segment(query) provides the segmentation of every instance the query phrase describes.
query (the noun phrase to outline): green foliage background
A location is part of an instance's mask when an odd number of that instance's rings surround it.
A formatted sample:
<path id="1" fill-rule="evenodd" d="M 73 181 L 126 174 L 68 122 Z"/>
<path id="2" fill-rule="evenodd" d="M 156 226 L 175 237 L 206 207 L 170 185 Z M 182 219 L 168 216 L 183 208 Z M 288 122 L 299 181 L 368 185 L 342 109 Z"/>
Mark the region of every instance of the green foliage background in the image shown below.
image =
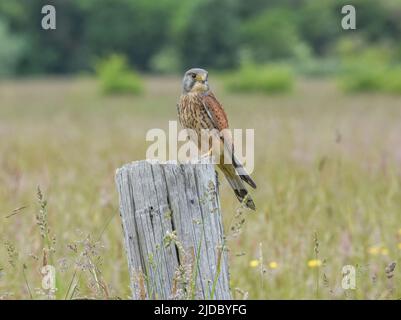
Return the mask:
<path id="1" fill-rule="evenodd" d="M 258 0 L 243 1 L 239 0 L 160 0 L 156 1 L 138 0 L 29 0 L 16 0 L 0 2 L 0 37 L 1 41 L 0 58 L 7 54 L 8 59 L 0 59 L 1 74 L 15 75 L 38 74 L 67 74 L 93 70 L 94 60 L 116 53 L 125 55 L 132 66 L 139 70 L 169 73 L 181 71 L 192 66 L 197 66 L 218 69 L 228 69 L 240 66 L 243 60 L 251 60 L 255 63 L 270 63 L 277 60 L 287 60 L 296 65 L 311 65 L 311 61 L 325 61 L 343 58 L 336 53 L 337 44 L 345 37 L 350 37 L 362 43 L 361 50 L 372 47 L 387 46 L 398 53 L 397 62 L 401 59 L 399 40 L 401 36 L 401 5 L 399 1 L 391 0 L 376 1 L 370 0 L 355 0 L 351 2 L 357 8 L 357 31 L 345 31 L 341 29 L 341 8 L 348 1 L 336 0 L 317 1 L 313 0 L 270 0 L 266 1 Z M 53 31 L 42 31 L 40 24 L 42 18 L 41 9 L 44 4 L 54 4 L 57 11 L 57 29 Z M 321 69 L 333 71 L 330 67 L 325 68 L 325 63 L 320 63 Z"/>

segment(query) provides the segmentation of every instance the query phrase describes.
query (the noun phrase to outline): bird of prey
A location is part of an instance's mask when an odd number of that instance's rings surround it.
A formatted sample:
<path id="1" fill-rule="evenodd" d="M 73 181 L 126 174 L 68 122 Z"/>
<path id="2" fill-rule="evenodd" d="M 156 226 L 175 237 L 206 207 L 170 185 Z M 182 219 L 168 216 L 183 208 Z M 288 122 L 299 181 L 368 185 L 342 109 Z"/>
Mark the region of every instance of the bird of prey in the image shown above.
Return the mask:
<path id="1" fill-rule="evenodd" d="M 219 153 L 218 166 L 225 176 L 239 201 L 249 208 L 255 210 L 255 205 L 246 188 L 244 182 L 248 183 L 252 188 L 256 188 L 256 184 L 245 170 L 243 166 L 234 154 L 234 148 L 231 137 L 227 132 L 229 127 L 227 117 L 223 108 L 209 88 L 207 71 L 199 68 L 192 68 L 185 73 L 182 84 L 182 92 L 177 105 L 179 121 L 184 128 L 193 130 L 197 135 L 198 140 L 194 141 L 197 145 L 202 154 L 205 150 L 201 149 L 201 142 L 202 130 L 213 130 L 220 133 L 218 139 L 220 144 Z M 230 163 L 224 163 L 224 156 L 226 152 L 231 159 Z"/>

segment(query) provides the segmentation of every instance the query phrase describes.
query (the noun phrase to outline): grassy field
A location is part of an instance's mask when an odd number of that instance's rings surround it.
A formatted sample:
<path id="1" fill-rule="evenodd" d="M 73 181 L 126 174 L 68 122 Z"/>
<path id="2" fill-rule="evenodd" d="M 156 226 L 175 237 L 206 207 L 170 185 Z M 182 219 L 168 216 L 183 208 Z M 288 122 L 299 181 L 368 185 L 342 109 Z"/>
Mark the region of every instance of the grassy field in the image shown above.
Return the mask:
<path id="1" fill-rule="evenodd" d="M 253 194 L 258 211 L 246 213 L 246 221 L 237 236 L 231 235 L 229 244 L 232 288 L 236 298 L 267 299 L 317 298 L 334 299 L 354 298 L 383 299 L 401 299 L 401 121 L 401 99 L 393 96 L 367 94 L 350 96 L 340 93 L 332 83 L 323 81 L 302 81 L 292 93 L 284 96 L 238 95 L 224 93 L 223 86 L 211 78 L 217 97 L 224 103 L 232 128 L 255 128 L 256 159 L 254 177 L 259 187 Z M 102 97 L 94 80 L 76 78 L 8 81 L 0 81 L 0 299 L 43 298 L 41 268 L 43 264 L 43 247 L 52 247 L 47 257 L 57 270 L 57 298 L 129 298 L 130 292 L 114 179 L 115 169 L 124 163 L 145 158 L 145 134 L 149 128 L 168 128 L 168 120 L 176 120 L 176 101 L 180 91 L 180 78 L 146 78 L 146 94 L 138 96 Z M 221 188 L 222 207 L 227 231 L 239 204 L 223 180 Z M 356 267 L 356 290 L 342 290 L 342 267 L 349 264 Z M 38 201 L 37 190 L 39 185 L 48 203 Z M 395 271 L 386 273 L 386 267 L 392 262 L 398 262 Z"/>

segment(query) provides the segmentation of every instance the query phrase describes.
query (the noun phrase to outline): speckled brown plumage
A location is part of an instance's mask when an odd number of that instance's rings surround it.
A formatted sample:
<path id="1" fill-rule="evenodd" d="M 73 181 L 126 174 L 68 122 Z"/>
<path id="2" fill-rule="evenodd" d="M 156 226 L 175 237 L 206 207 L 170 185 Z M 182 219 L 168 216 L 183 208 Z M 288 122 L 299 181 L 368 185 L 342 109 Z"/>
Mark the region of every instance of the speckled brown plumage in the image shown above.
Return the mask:
<path id="1" fill-rule="evenodd" d="M 182 126 L 187 129 L 191 129 L 195 131 L 198 137 L 198 141 L 195 141 L 201 151 L 201 138 L 203 129 L 213 130 L 214 129 L 218 130 L 221 143 L 220 151 L 219 167 L 224 174 L 235 193 L 236 197 L 248 207 L 255 210 L 255 205 L 248 192 L 243 182 L 244 181 L 254 188 L 256 188 L 256 184 L 246 172 L 242 165 L 235 156 L 234 149 L 231 139 L 231 135 L 221 134 L 222 130 L 229 128 L 227 116 L 223 108 L 209 88 L 207 81 L 207 72 L 202 69 L 191 69 L 186 72 L 183 81 L 183 92 L 180 97 L 177 107 L 179 120 Z M 224 164 L 224 150 L 228 151 L 233 163 Z"/>
<path id="2" fill-rule="evenodd" d="M 194 93 L 182 94 L 178 106 L 179 121 L 184 128 L 189 128 L 195 130 L 199 136 L 202 129 L 210 129 L 208 130 L 216 129 L 220 131 L 228 128 L 228 122 L 227 117 L 223 108 L 219 103 L 211 92 L 206 94 Z M 204 105 L 208 106 L 208 107 L 213 119 L 209 115 Z"/>

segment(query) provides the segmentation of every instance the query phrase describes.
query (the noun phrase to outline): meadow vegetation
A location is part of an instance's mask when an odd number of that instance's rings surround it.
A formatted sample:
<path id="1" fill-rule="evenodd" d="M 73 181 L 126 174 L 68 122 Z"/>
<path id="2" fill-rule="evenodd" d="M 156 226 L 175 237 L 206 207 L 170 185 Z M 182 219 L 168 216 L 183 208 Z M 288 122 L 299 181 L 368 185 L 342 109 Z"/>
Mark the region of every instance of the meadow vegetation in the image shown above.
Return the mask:
<path id="1" fill-rule="evenodd" d="M 224 92 L 225 82 L 216 81 L 211 73 L 210 80 L 213 90 L 225 106 L 232 128 L 255 128 L 255 169 L 253 176 L 259 188 L 252 195 L 258 208 L 256 212 L 242 211 L 225 181 L 221 179 L 221 201 L 230 259 L 232 289 L 236 298 L 274 299 L 309 298 L 342 299 L 346 298 L 399 299 L 401 295 L 399 266 L 401 255 L 401 129 L 401 101 L 399 96 L 374 93 L 343 94 L 332 80 L 303 80 L 295 83 L 291 95 L 271 95 Z M 83 78 L 0 81 L 0 299 L 31 298 L 47 298 L 51 293 L 42 291 L 41 266 L 50 258 L 56 269 L 57 290 L 54 295 L 59 299 L 94 298 L 129 298 L 130 291 L 114 177 L 115 169 L 130 161 L 144 159 L 146 150 L 145 133 L 151 128 L 167 129 L 169 120 L 176 119 L 176 103 L 180 90 L 180 77 L 145 77 L 143 95 L 120 95 L 104 96 L 99 92 L 96 80 Z M 343 265 L 353 265 L 357 269 L 355 290 L 344 290 L 341 286 Z M 398 263 L 393 271 L 389 267 L 394 262 Z"/>

